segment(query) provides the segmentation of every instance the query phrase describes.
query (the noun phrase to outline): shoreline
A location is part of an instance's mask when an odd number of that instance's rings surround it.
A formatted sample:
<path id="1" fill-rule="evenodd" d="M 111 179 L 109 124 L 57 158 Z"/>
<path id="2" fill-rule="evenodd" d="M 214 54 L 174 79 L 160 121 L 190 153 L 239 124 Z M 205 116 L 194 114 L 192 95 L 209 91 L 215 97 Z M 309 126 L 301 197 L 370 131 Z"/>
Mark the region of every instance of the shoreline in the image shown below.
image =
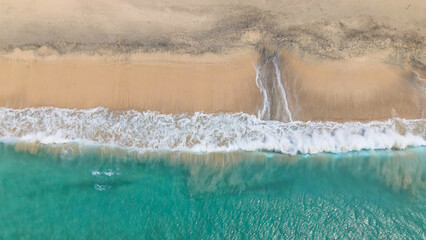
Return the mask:
<path id="1" fill-rule="evenodd" d="M 159 114 L 155 112 L 115 111 L 100 108 L 88 110 L 68 109 L 51 108 L 34 108 L 22 110 L 0 108 L 0 134 L 4 140 L 17 140 L 30 146 L 44 145 L 49 146 L 56 145 L 60 147 L 79 143 L 83 145 L 116 146 L 139 152 L 157 151 L 202 152 L 262 151 L 278 152 L 292 155 L 299 154 L 311 154 L 323 152 L 331 152 L 335 153 L 366 149 L 404 149 L 411 146 L 426 146 L 426 132 L 424 128 L 426 119 L 407 120 L 403 119 L 396 119 L 363 123 L 359 122 L 303 122 L 299 121 L 286 123 L 275 121 L 263 121 L 254 116 L 240 113 L 228 114 L 210 114 L 204 113 L 172 115 Z"/>

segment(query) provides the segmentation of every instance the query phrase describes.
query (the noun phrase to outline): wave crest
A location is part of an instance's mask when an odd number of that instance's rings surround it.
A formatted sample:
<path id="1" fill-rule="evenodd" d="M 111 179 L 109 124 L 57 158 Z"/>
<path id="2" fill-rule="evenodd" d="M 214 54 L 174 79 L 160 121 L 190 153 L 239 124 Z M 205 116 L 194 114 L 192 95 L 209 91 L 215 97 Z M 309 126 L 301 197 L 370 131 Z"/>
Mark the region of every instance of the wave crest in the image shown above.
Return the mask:
<path id="1" fill-rule="evenodd" d="M 401 119 L 392 119 L 385 121 L 375 121 L 366 123 L 354 122 L 337 123 L 333 122 L 291 122 L 287 123 L 261 120 L 254 116 L 242 113 L 228 113 L 212 114 L 202 113 L 170 115 L 155 112 L 115 111 L 103 108 L 97 108 L 85 110 L 65 109 L 50 107 L 20 109 L 0 108 L 0 135 L 3 141 L 14 141 L 37 142 L 44 144 L 50 144 L 83 143 L 101 145 L 110 145 L 135 149 L 139 151 L 159 151 L 212 152 L 247 151 L 270 151 L 288 154 L 331 152 L 336 153 L 367 149 L 402 149 L 412 146 L 426 146 L 426 119 L 409 120 Z"/>

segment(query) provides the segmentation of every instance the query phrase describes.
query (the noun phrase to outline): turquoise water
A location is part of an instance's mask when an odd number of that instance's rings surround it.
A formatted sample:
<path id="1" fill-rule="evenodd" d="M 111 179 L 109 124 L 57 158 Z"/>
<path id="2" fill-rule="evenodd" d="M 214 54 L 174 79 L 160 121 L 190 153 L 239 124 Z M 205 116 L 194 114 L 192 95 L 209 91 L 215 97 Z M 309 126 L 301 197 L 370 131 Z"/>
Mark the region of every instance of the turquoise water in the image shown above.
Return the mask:
<path id="1" fill-rule="evenodd" d="M 196 160 L 180 161 L 159 155 L 155 158 L 123 158 L 89 152 L 64 158 L 59 155 L 40 151 L 36 154 L 15 150 L 14 146 L 1 144 L 0 152 L 0 239 L 238 239 L 345 238 L 424 239 L 426 222 L 426 148 L 413 148 L 402 151 L 365 151 L 342 154 L 325 154 L 292 156 L 266 153 L 241 153 L 238 160 L 217 162 L 199 156 Z"/>

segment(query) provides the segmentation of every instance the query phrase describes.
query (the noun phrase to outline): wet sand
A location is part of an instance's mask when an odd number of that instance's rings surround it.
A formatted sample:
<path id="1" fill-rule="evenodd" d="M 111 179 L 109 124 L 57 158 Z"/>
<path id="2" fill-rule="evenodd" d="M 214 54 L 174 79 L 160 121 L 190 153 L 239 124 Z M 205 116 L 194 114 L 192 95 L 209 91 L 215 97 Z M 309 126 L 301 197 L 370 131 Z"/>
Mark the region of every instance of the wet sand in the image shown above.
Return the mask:
<path id="1" fill-rule="evenodd" d="M 50 106 L 69 108 L 91 108 L 100 106 L 122 110 L 133 109 L 141 111 L 150 110 L 165 113 L 193 112 L 197 111 L 212 112 L 241 112 L 256 114 L 263 104 L 260 90 L 256 84 L 256 72 L 254 67 L 258 62 L 257 52 L 242 51 L 231 54 L 207 54 L 198 56 L 163 54 L 136 54 L 121 58 L 113 57 L 67 56 L 53 57 L 42 60 L 35 60 L 22 53 L 22 59 L 0 59 L 1 84 L 0 95 L 0 105 L 15 108 Z M 422 118 L 426 109 L 424 86 L 410 70 L 397 66 L 370 60 L 360 59 L 341 61 L 331 61 L 303 60 L 288 52 L 281 52 L 280 59 L 281 80 L 286 89 L 290 109 L 295 120 L 332 120 L 336 121 L 385 119 L 394 117 L 413 118 Z M 274 67 L 264 71 L 270 71 L 270 81 L 274 81 L 276 77 Z M 272 103 L 281 100 L 278 96 L 272 96 Z M 275 94 L 274 89 L 267 89 L 271 94 Z"/>
<path id="2" fill-rule="evenodd" d="M 287 82 L 289 105 L 294 118 L 301 120 L 324 120 L 343 121 L 354 120 L 359 121 L 388 119 L 394 117 L 398 117 L 410 119 L 422 118 L 426 117 L 426 84 L 413 69 L 378 61 L 374 57 L 337 61 L 330 60 L 328 61 L 302 60 L 285 51 L 281 56 L 282 78 Z"/>
<path id="3" fill-rule="evenodd" d="M 44 106 L 51 106 L 67 108 L 91 108 L 100 106 L 123 110 L 133 109 L 141 111 L 149 110 L 170 113 L 203 111 L 208 112 L 241 112 L 254 113 L 260 103 L 260 94 L 255 82 L 255 70 L 252 64 L 256 62 L 256 55 L 242 52 L 233 55 L 219 56 L 211 55 L 199 56 L 160 54 L 142 54 L 138 56 L 133 56 L 134 60 L 123 60 L 111 58 L 92 58 L 83 56 L 45 60 L 0 60 L 0 84 L 4 86 L 0 90 L 0 105 L 17 108 Z"/>

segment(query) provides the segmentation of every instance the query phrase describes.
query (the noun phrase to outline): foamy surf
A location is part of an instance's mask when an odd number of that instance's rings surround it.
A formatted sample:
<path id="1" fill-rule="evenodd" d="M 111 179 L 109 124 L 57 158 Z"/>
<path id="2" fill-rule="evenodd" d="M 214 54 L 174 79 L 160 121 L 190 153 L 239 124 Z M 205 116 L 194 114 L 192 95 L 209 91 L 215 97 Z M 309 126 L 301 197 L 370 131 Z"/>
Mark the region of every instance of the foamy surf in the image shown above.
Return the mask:
<path id="1" fill-rule="evenodd" d="M 252 151 L 268 151 L 289 154 L 313 154 L 323 152 L 337 153 L 370 149 L 403 149 L 414 146 L 426 146 L 426 119 L 409 120 L 401 119 L 392 119 L 385 121 L 375 121 L 366 123 L 356 122 L 339 123 L 335 122 L 302 122 L 298 121 L 286 123 L 275 121 L 268 121 L 260 120 L 255 116 L 242 113 L 226 113 L 212 114 L 202 113 L 170 115 L 155 112 L 115 111 L 103 108 L 97 108 L 85 110 L 65 109 L 49 107 L 20 109 L 0 108 L 0 136 L 3 142 L 12 141 L 47 144 L 62 144 L 73 143 L 117 146 L 121 148 L 130 148 L 141 152 L 152 151 L 213 152 Z"/>

